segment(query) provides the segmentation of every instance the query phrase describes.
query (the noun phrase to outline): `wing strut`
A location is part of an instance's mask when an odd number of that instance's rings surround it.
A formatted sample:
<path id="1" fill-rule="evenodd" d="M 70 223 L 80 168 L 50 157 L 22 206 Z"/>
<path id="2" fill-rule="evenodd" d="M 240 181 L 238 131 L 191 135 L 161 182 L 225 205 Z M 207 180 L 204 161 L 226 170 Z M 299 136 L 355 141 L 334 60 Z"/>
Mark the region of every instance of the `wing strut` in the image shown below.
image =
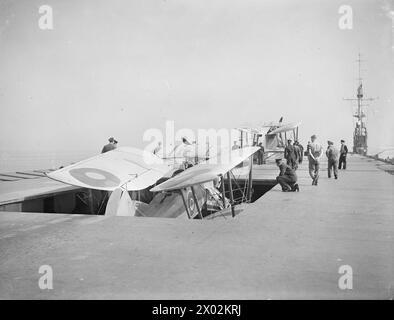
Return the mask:
<path id="1" fill-rule="evenodd" d="M 252 179 L 253 163 L 253 154 L 250 158 L 250 166 L 248 186 L 248 197 L 249 203 L 251 203 L 252 195 Z"/>
<path id="2" fill-rule="evenodd" d="M 201 219 L 203 219 L 202 213 L 198 203 L 198 200 L 195 193 L 194 186 L 191 186 L 191 189 L 192 193 L 196 206 L 196 207 Z"/>
<path id="3" fill-rule="evenodd" d="M 232 182 L 230 174 L 230 172 L 227 172 L 227 178 L 229 182 L 230 201 L 230 204 L 232 216 L 233 218 L 235 217 L 234 204 L 233 193 L 232 186 Z"/>
<path id="4" fill-rule="evenodd" d="M 181 198 L 182 196 L 183 203 L 185 207 L 188 218 L 191 219 L 191 217 L 188 206 L 187 205 L 186 200 L 184 195 L 183 190 L 180 190 Z"/>
<path id="5" fill-rule="evenodd" d="M 225 191 L 224 179 L 224 175 L 222 175 L 221 182 L 222 200 L 223 198 L 223 208 L 226 208 L 226 204 Z"/>

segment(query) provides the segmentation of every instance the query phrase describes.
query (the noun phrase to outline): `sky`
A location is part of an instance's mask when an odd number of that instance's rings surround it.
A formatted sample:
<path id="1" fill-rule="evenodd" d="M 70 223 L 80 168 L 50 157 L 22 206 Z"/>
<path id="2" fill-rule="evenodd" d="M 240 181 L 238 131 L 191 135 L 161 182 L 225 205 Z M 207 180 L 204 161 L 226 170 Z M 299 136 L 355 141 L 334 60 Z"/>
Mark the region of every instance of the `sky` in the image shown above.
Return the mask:
<path id="1" fill-rule="evenodd" d="M 232 128 L 247 125 L 254 126 L 284 117 L 284 122 L 302 121 L 300 132 L 301 141 L 304 145 L 312 134 L 317 134 L 322 144 L 329 139 L 337 143 L 343 137 L 351 148 L 354 121 L 352 115 L 355 105 L 342 98 L 354 97 L 357 86 L 357 54 L 361 51 L 365 96 L 379 97 L 367 108 L 370 152 L 394 145 L 393 125 L 394 113 L 394 42 L 393 1 L 377 0 L 338 1 L 286 0 L 112 0 L 61 1 L 57 0 L 0 0 L 0 171 L 46 168 L 80 160 L 98 153 L 109 137 L 114 136 L 121 146 L 145 147 L 148 142 L 142 140 L 145 130 L 152 128 L 164 129 L 166 120 L 174 121 L 176 129 Z M 341 5 L 350 5 L 353 12 L 353 29 L 341 30 L 337 24 L 341 16 L 338 10 Z M 53 10 L 53 30 L 39 29 L 40 5 L 49 5 Z"/>

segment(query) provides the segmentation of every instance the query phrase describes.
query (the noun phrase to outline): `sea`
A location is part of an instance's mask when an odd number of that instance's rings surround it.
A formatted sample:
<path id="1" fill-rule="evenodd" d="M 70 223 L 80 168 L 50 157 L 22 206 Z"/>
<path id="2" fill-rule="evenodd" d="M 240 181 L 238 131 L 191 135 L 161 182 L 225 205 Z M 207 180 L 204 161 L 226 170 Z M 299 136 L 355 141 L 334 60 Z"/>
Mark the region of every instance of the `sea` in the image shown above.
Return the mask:
<path id="1" fill-rule="evenodd" d="M 62 166 L 66 166 L 73 163 L 89 158 L 98 154 L 98 150 L 85 150 L 61 151 L 39 150 L 0 150 L 0 173 L 6 173 L 20 171 L 40 170 L 49 169 L 57 169 Z M 379 158 L 384 160 L 388 158 L 390 159 L 394 159 L 394 146 L 390 146 L 383 148 L 370 148 L 368 154 L 369 155 L 373 156 L 379 153 Z"/>

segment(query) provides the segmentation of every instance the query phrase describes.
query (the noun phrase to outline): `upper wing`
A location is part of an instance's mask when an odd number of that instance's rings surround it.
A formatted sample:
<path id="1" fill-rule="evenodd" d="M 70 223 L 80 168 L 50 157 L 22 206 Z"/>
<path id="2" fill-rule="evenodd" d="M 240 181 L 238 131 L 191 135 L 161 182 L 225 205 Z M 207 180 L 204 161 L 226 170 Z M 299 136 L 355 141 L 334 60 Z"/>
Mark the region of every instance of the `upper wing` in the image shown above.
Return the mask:
<path id="1" fill-rule="evenodd" d="M 266 127 L 270 128 L 271 127 L 275 126 L 279 126 L 281 125 L 277 122 L 271 121 L 272 122 L 267 122 L 262 124 L 261 127 L 265 128 Z"/>
<path id="2" fill-rule="evenodd" d="M 283 132 L 289 131 L 294 129 L 300 126 L 301 122 L 297 122 L 299 123 L 291 123 L 283 125 L 276 129 L 268 133 L 268 135 L 274 135 Z"/>
<path id="3" fill-rule="evenodd" d="M 171 152 L 170 152 L 165 156 L 162 158 L 168 160 L 173 160 L 173 162 L 180 164 L 184 162 L 185 160 L 193 162 L 196 159 L 200 160 L 203 159 L 205 160 L 208 156 L 209 155 L 209 151 L 205 148 L 200 148 L 198 144 L 195 143 L 191 144 L 187 144 L 182 142 L 174 147 Z"/>
<path id="4" fill-rule="evenodd" d="M 178 175 L 170 179 L 151 189 L 152 192 L 177 190 L 214 180 L 219 176 L 224 174 L 246 159 L 257 151 L 260 147 L 245 147 L 247 148 L 237 149 L 228 153 L 228 157 L 223 152 L 219 155 L 182 172 Z"/>
<path id="5" fill-rule="evenodd" d="M 48 177 L 65 183 L 86 188 L 111 191 L 126 184 L 128 190 L 141 190 L 153 184 L 170 170 L 168 164 L 164 164 L 161 159 L 149 152 L 129 147 L 123 147 L 93 157 L 52 172 L 47 174 Z"/>

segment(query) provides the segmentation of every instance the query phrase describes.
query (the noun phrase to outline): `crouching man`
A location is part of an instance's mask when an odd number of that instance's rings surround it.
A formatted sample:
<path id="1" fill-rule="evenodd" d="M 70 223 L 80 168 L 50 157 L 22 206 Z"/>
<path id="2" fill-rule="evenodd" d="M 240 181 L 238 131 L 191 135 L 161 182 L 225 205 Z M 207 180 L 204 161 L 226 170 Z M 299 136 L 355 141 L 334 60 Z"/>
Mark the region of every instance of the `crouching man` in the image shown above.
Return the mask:
<path id="1" fill-rule="evenodd" d="M 297 176 L 295 170 L 293 169 L 288 165 L 281 159 L 276 159 L 276 163 L 280 170 L 279 176 L 276 178 L 277 182 L 281 185 L 283 193 L 284 192 L 290 192 L 299 191 L 299 187 L 297 183 Z"/>

